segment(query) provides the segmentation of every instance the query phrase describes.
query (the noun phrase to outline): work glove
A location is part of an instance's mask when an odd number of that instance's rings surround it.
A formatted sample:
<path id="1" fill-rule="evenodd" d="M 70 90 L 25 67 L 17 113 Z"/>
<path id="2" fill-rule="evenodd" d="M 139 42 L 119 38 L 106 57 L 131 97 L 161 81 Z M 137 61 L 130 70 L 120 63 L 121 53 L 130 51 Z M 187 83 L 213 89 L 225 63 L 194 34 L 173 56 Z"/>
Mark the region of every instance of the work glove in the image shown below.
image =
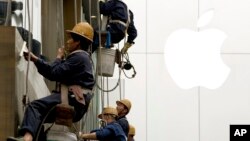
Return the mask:
<path id="1" fill-rule="evenodd" d="M 126 42 L 124 46 L 121 50 L 122 55 L 123 54 L 127 53 L 128 50 L 133 44 Z"/>
<path id="2" fill-rule="evenodd" d="M 29 57 L 29 53 L 30 53 L 30 61 L 36 62 L 38 59 L 38 57 L 31 52 L 27 52 L 25 52 L 24 50 L 23 55 L 26 61 L 27 60 L 28 62 Z"/>

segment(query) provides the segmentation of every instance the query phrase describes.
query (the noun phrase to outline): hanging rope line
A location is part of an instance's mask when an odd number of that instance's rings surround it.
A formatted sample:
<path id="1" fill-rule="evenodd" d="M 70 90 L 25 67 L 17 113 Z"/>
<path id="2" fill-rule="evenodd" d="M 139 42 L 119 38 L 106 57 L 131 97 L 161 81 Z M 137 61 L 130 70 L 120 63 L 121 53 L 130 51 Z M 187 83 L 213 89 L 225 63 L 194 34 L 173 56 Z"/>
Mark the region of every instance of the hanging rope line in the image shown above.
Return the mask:
<path id="1" fill-rule="evenodd" d="M 109 92 L 107 92 L 107 106 L 109 106 Z M 106 77 L 106 81 L 107 79 L 106 83 L 107 85 L 106 84 L 107 87 L 107 91 L 109 87 L 108 88 L 109 84 L 108 81 L 108 77 Z"/>
<path id="2" fill-rule="evenodd" d="M 75 24 L 77 24 L 77 15 L 78 17 L 77 10 L 77 0 L 74 0 L 74 16 Z"/>
<path id="3" fill-rule="evenodd" d="M 28 84 L 29 80 L 28 80 L 29 78 L 30 62 L 30 58 L 31 54 L 30 56 L 31 47 L 32 43 L 31 36 L 33 25 L 33 17 L 31 21 L 31 18 L 30 13 L 33 13 L 33 7 L 30 12 L 30 7 L 29 9 L 30 5 L 29 0 L 26 0 L 27 6 L 27 11 L 28 25 L 29 29 L 28 42 L 28 52 L 29 52 L 28 56 L 28 60 L 26 74 L 25 83 L 26 81 L 25 86 L 25 92 L 22 99 L 23 106 L 23 110 L 24 110 L 29 102 L 29 94 L 28 96 L 29 90 L 29 82 Z M 33 3 L 32 4 L 33 6 Z M 26 21 L 26 18 L 25 19 Z"/>
<path id="4" fill-rule="evenodd" d="M 89 18 L 90 21 L 89 21 L 92 26 L 92 21 L 91 16 L 92 18 L 91 14 L 92 16 L 92 9 L 91 11 L 92 7 L 92 2 L 91 4 L 92 0 L 89 0 L 89 16 L 88 14 Z"/>
<path id="5" fill-rule="evenodd" d="M 101 59 L 102 61 L 102 57 L 101 53 L 102 55 L 101 48 L 101 32 L 98 33 L 99 43 L 99 45 L 97 57 L 97 65 L 101 66 L 100 67 L 100 73 L 102 74 L 102 66 Z M 101 21 L 100 8 L 99 1 L 97 1 L 97 17 L 98 29 L 100 32 L 101 26 Z M 101 92 L 101 106 L 103 110 L 104 107 L 104 94 L 102 90 Z M 100 79 L 101 83 L 101 87 L 103 87 L 103 78 L 101 75 L 101 81 Z M 98 76 L 98 72 L 99 70 L 97 69 L 96 68 L 96 73 Z M 98 87 L 98 83 L 97 81 L 97 85 Z M 98 77 L 97 78 L 98 80 Z"/>
<path id="6" fill-rule="evenodd" d="M 115 90 L 119 85 L 120 83 L 121 69 L 119 69 L 119 75 L 118 80 L 116 84 L 113 88 L 105 90 L 105 89 L 102 88 L 104 87 L 100 87 L 98 84 L 97 87 L 97 88 L 103 92 L 111 92 Z"/>
<path id="7" fill-rule="evenodd" d="M 11 1 L 13 0 L 8 0 L 7 7 L 7 12 L 4 25 L 7 26 L 9 25 L 11 18 Z"/>

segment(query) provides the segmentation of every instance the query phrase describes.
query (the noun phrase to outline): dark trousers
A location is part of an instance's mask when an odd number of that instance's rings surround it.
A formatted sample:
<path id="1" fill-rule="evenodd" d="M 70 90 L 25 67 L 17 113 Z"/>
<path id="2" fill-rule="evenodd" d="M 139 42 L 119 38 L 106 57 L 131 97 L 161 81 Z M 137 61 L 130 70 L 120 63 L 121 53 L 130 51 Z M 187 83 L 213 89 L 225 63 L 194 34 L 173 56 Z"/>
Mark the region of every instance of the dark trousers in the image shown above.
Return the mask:
<path id="1" fill-rule="evenodd" d="M 110 34 L 110 38 L 111 44 L 115 44 L 120 42 L 124 37 L 125 35 L 124 31 L 121 31 L 121 29 L 117 29 L 117 27 L 110 27 L 108 28 L 107 29 L 107 30 Z M 92 53 L 98 48 L 99 44 L 99 37 L 98 32 L 95 31 L 94 34 L 92 46 Z"/>
<path id="2" fill-rule="evenodd" d="M 40 127 L 43 121 L 45 122 L 43 123 L 52 123 L 54 122 L 56 117 L 55 108 L 54 108 L 56 105 L 61 103 L 61 95 L 58 93 L 54 93 L 46 97 L 36 100 L 32 101 L 27 107 L 24 115 L 23 122 L 21 126 L 20 135 L 24 135 L 27 131 L 31 133 L 34 139 L 37 135 Z M 80 120 L 84 115 L 87 112 L 90 101 L 92 97 L 91 93 L 86 95 L 85 96 L 84 94 L 86 106 L 76 101 L 75 97 L 70 97 L 69 95 L 69 105 L 73 106 L 74 108 L 75 114 L 72 122 L 76 122 Z"/>

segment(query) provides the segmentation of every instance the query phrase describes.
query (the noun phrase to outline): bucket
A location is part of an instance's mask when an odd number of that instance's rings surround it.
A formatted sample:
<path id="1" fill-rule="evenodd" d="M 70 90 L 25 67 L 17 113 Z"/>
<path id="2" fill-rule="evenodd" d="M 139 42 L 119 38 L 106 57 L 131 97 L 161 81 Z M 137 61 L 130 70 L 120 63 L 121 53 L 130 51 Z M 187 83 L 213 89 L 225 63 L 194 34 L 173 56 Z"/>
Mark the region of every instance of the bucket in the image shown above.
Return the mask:
<path id="1" fill-rule="evenodd" d="M 64 131 L 60 131 L 50 130 L 47 135 L 47 141 L 77 141 L 77 137 L 76 134 L 70 132 Z"/>
<path id="2" fill-rule="evenodd" d="M 100 59 L 100 63 L 97 66 L 98 75 L 104 76 L 107 77 L 112 77 L 114 72 L 115 61 L 116 55 L 116 50 L 112 49 L 105 48 L 101 48 L 101 55 L 99 55 L 99 49 L 97 49 L 98 57 L 101 57 L 97 59 Z"/>

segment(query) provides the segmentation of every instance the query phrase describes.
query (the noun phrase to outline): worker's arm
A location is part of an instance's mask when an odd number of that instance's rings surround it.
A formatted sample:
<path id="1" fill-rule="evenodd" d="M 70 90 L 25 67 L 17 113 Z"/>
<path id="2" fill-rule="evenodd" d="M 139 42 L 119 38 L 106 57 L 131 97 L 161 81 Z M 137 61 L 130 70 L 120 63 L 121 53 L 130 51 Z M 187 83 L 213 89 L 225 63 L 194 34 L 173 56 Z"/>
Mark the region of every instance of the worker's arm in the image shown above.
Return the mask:
<path id="1" fill-rule="evenodd" d="M 93 140 L 97 139 L 96 134 L 94 131 L 93 133 L 89 133 L 83 134 L 80 135 L 80 138 L 85 139 L 89 139 Z"/>

